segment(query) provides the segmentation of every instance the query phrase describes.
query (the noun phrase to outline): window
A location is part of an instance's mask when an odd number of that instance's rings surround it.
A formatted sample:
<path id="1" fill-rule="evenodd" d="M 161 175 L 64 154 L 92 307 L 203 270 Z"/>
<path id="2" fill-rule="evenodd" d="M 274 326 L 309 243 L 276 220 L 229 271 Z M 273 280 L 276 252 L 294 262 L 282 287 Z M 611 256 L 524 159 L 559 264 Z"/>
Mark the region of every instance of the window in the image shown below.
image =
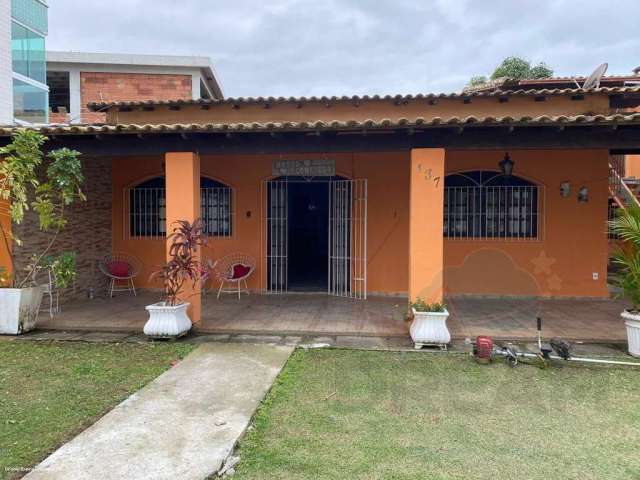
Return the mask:
<path id="1" fill-rule="evenodd" d="M 47 104 L 48 92 L 35 86 L 14 78 L 13 81 L 13 91 L 14 117 L 19 120 L 30 123 L 46 123 L 48 115 Z"/>
<path id="2" fill-rule="evenodd" d="M 166 214 L 165 181 L 164 177 L 158 177 L 142 183 L 131 189 L 125 194 L 128 199 L 129 236 L 134 237 L 164 237 L 166 233 Z M 232 188 L 209 178 L 201 177 L 201 215 L 204 233 L 208 236 L 225 237 L 231 237 L 233 228 L 233 192 Z"/>
<path id="3" fill-rule="evenodd" d="M 58 112 L 64 109 L 67 113 L 70 112 L 70 83 L 69 72 L 47 71 L 47 84 L 49 87 L 49 106 L 52 111 Z"/>
<path id="4" fill-rule="evenodd" d="M 542 187 L 526 180 L 512 175 L 508 176 L 493 171 L 472 171 L 448 175 L 445 179 L 444 204 L 444 237 L 455 239 L 479 238 L 504 239 L 540 239 L 543 194 Z"/>
<path id="5" fill-rule="evenodd" d="M 15 22 L 12 22 L 12 68 L 13 72 L 17 73 L 45 85 L 46 79 L 45 37 Z"/>
<path id="6" fill-rule="evenodd" d="M 12 0 L 12 5 L 11 14 L 13 18 L 19 22 L 44 35 L 48 34 L 48 23 L 47 2 L 43 0 Z"/>
<path id="7" fill-rule="evenodd" d="M 209 236 L 230 237 L 232 234 L 232 211 L 232 196 L 233 192 L 231 188 L 219 182 L 205 178 L 201 178 L 201 216 L 203 220 L 203 229 L 205 234 Z"/>

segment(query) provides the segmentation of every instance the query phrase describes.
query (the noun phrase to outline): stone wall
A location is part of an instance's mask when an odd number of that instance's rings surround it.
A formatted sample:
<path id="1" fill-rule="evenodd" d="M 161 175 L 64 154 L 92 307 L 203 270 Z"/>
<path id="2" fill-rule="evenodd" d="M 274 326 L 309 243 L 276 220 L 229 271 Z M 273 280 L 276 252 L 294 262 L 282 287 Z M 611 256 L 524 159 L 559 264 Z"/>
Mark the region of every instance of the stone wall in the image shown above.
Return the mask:
<path id="1" fill-rule="evenodd" d="M 73 288 L 61 293 L 61 299 L 86 297 L 89 289 L 94 288 L 97 293 L 104 293 L 106 286 L 106 280 L 99 270 L 97 262 L 99 258 L 111 252 L 112 242 L 112 190 L 111 159 L 99 157 L 81 157 L 85 179 L 84 191 L 87 198 L 86 202 L 77 203 L 70 207 L 67 217 L 69 221 L 66 227 L 59 236 L 51 252 L 76 251 L 78 275 Z M 14 227 L 15 234 L 23 241 L 23 246 L 16 248 L 16 271 L 23 270 L 29 258 L 34 251 L 42 251 L 47 242 L 47 236 L 39 230 L 37 217 L 30 211 L 23 223 Z"/>

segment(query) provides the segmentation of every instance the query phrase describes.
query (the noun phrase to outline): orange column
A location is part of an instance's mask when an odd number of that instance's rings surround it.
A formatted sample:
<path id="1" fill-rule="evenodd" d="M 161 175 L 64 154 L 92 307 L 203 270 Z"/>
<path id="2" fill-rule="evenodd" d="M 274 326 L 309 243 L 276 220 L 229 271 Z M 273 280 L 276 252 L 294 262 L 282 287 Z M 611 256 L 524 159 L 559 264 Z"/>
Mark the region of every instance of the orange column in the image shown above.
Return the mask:
<path id="1" fill-rule="evenodd" d="M 6 236 L 6 242 L 0 233 L 0 286 L 5 286 L 12 273 L 11 252 L 13 247 L 12 232 L 12 223 L 10 213 L 10 204 L 9 200 L 0 199 L 0 223 L 1 223 Z"/>
<path id="2" fill-rule="evenodd" d="M 409 235 L 409 298 L 412 302 L 418 297 L 429 303 L 442 302 L 443 292 L 443 219 L 444 197 L 444 175 L 445 149 L 415 149 L 411 150 L 410 175 Z"/>
<path id="3" fill-rule="evenodd" d="M 166 188 L 166 212 L 167 234 L 173 230 L 172 224 L 177 220 L 185 220 L 192 222 L 200 217 L 200 160 L 198 154 L 190 152 L 172 152 L 165 155 Z M 191 320 L 195 323 L 201 320 L 201 290 L 199 284 L 194 288 L 190 285 L 185 287 L 181 297 L 191 304 L 188 311 Z M 196 254 L 196 258 L 199 262 L 201 252 L 199 248 Z M 167 243 L 167 258 L 169 246 Z"/>

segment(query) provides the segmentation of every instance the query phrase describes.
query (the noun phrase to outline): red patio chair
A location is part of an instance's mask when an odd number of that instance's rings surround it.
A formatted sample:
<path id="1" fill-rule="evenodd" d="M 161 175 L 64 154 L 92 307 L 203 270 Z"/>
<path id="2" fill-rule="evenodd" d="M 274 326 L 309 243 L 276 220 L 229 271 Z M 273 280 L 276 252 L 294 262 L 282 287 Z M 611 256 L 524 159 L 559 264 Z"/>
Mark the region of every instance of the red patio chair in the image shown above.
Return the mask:
<path id="1" fill-rule="evenodd" d="M 242 293 L 250 294 L 246 280 L 255 271 L 255 260 L 251 256 L 241 253 L 235 253 L 224 257 L 215 262 L 212 268 L 214 277 L 220 282 L 217 297 L 219 300 L 221 293 L 237 293 L 239 300 Z M 231 286 L 225 289 L 225 285 Z"/>
<path id="2" fill-rule="evenodd" d="M 131 255 L 125 253 L 117 252 L 105 256 L 99 263 L 99 267 L 102 273 L 109 278 L 109 286 L 108 288 L 110 297 L 113 297 L 114 292 L 125 291 L 132 292 L 135 297 L 137 295 L 135 290 L 134 279 L 140 272 L 140 263 L 138 259 Z"/>

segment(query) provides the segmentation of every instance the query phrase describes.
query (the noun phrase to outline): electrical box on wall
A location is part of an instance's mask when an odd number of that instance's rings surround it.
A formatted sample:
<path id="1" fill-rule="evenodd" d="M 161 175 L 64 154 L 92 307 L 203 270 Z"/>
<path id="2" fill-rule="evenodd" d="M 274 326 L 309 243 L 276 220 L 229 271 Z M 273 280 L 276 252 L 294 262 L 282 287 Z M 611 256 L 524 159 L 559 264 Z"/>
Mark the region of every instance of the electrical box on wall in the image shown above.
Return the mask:
<path id="1" fill-rule="evenodd" d="M 599 279 L 599 273 L 597 272 L 593 272 L 592 274 L 592 278 L 594 281 Z"/>

